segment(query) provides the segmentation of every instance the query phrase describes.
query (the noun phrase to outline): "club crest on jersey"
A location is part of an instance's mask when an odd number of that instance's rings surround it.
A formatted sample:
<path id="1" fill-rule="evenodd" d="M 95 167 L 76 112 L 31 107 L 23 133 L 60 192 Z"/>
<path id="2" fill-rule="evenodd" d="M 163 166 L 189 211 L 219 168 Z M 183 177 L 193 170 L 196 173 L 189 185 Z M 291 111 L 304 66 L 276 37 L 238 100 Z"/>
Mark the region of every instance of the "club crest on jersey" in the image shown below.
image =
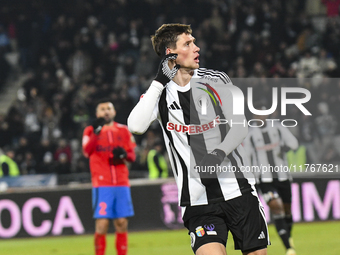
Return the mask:
<path id="1" fill-rule="evenodd" d="M 168 122 L 166 127 L 168 131 L 174 131 L 179 133 L 183 133 L 191 135 L 194 134 L 201 134 L 207 131 L 216 127 L 220 122 L 220 116 L 217 116 L 215 119 L 210 122 L 206 124 L 198 125 L 184 125 L 177 123 Z"/>
<path id="2" fill-rule="evenodd" d="M 205 232 L 202 226 L 200 226 L 196 228 L 196 235 L 199 237 L 201 237 L 205 235 Z"/>

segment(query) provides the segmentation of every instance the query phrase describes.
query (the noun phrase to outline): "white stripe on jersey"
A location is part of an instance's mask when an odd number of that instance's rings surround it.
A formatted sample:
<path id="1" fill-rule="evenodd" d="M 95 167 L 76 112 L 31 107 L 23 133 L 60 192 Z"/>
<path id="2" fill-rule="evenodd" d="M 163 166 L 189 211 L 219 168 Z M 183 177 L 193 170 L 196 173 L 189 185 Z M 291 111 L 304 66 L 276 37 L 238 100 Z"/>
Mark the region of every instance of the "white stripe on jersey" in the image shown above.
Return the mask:
<path id="1" fill-rule="evenodd" d="M 247 192 L 251 192 L 254 179 L 252 174 L 246 175 L 240 172 L 236 174 L 230 171 L 226 173 L 221 173 L 208 181 L 214 183 L 207 188 L 205 179 L 200 177 L 200 174 L 195 171 L 194 168 L 207 152 L 211 152 L 224 138 L 228 131 L 228 125 L 217 125 L 199 133 L 199 129 L 192 128 L 200 134 L 189 134 L 183 131 L 184 127 L 188 129 L 188 125 L 194 125 L 201 126 L 213 121 L 218 114 L 224 115 L 220 105 L 213 102 L 208 93 L 196 88 L 198 85 L 191 79 L 191 83 L 182 88 L 172 81 L 167 84 L 160 97 L 157 108 L 155 112 L 162 128 L 165 142 L 174 174 L 178 189 L 179 202 L 181 206 L 211 204 L 209 203 L 219 202 L 235 198 Z M 230 83 L 229 77 L 224 73 L 207 69 L 199 69 L 195 71 L 193 78 L 207 82 L 214 88 L 214 83 L 223 84 Z M 230 170 L 232 165 L 239 170 L 244 165 L 244 154 L 242 146 L 240 145 L 226 157 L 220 166 Z M 200 98 L 205 97 L 208 99 L 207 115 L 202 115 L 200 111 Z M 180 108 L 170 106 L 175 104 Z M 194 105 L 194 111 L 190 111 Z M 175 132 L 176 126 L 178 131 L 182 132 Z"/>
<path id="2" fill-rule="evenodd" d="M 287 166 L 287 161 L 285 157 L 281 158 L 280 156 L 286 154 L 281 152 L 282 147 L 285 143 L 283 142 L 297 138 L 292 138 L 292 134 L 288 135 L 289 130 L 283 127 L 276 123 L 272 127 L 272 124 L 267 123 L 267 127 L 250 127 L 248 135 L 245 141 L 245 147 L 247 148 L 247 152 L 251 158 L 252 162 L 252 165 L 255 165 L 262 169 L 259 178 L 261 182 L 271 182 L 275 179 L 278 179 L 280 181 L 291 180 L 291 176 L 289 172 Z M 273 167 L 278 166 L 277 170 L 284 169 L 281 171 L 274 171 L 270 170 L 269 166 Z M 283 168 L 283 166 L 287 167 L 283 169 Z"/>

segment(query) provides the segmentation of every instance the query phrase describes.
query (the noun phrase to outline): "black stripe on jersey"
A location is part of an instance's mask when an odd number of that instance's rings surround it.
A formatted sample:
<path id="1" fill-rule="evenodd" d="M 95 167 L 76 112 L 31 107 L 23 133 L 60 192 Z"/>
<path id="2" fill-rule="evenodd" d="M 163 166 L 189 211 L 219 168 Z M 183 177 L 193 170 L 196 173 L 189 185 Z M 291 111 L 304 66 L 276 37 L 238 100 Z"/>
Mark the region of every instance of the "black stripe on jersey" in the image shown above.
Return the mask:
<path id="1" fill-rule="evenodd" d="M 242 165 L 244 166 L 243 158 L 241 157 L 237 149 L 234 150 L 236 154 L 239 158 L 240 160 Z"/>
<path id="2" fill-rule="evenodd" d="M 204 68 L 200 68 L 196 71 L 198 71 L 198 73 L 204 75 L 204 74 L 209 75 L 211 75 L 215 77 L 219 77 L 226 80 L 228 82 L 230 82 L 230 79 L 226 73 L 224 72 L 211 69 Z"/>
<path id="3" fill-rule="evenodd" d="M 162 93 L 158 104 L 162 127 L 174 149 L 180 162 L 182 170 L 183 178 L 181 197 L 180 205 L 182 206 L 186 205 L 190 205 L 190 197 L 188 181 L 188 170 L 181 156 L 176 149 L 174 145 L 174 142 L 170 131 L 166 129 L 167 124 L 169 120 L 169 110 L 167 106 L 166 97 L 166 89 L 164 89 Z"/>
<path id="4" fill-rule="evenodd" d="M 255 155 L 257 163 L 256 161 L 256 163 L 259 164 L 258 150 L 257 152 L 256 147 L 252 136 L 251 135 L 250 141 L 252 145 Z"/>
<path id="5" fill-rule="evenodd" d="M 217 78 L 221 80 L 224 84 L 227 84 L 228 83 L 227 80 L 226 80 L 222 77 L 221 76 L 207 73 L 199 73 L 199 75 L 204 76 L 208 76 L 213 78 Z"/>
<path id="6" fill-rule="evenodd" d="M 178 171 L 177 167 L 176 160 L 175 156 L 173 152 L 173 148 L 171 148 L 172 146 L 170 142 L 169 141 L 169 145 L 168 146 L 172 149 L 170 149 L 172 160 L 174 163 L 175 164 L 173 164 L 175 169 L 176 175 L 177 177 L 178 175 Z"/>
<path id="7" fill-rule="evenodd" d="M 273 154 L 273 150 L 267 150 L 266 152 L 269 165 L 273 167 L 275 166 L 274 156 Z M 263 136 L 264 142 L 267 146 L 267 144 L 271 144 L 271 142 L 268 132 L 263 132 L 262 134 Z M 278 173 L 274 171 L 272 171 L 272 176 L 277 179 L 278 177 Z"/>
<path id="8" fill-rule="evenodd" d="M 236 175 L 238 182 L 239 186 L 241 187 L 245 187 L 242 189 L 240 188 L 242 193 L 242 194 L 253 190 L 247 179 L 245 178 L 243 173 L 241 172 L 240 172 Z M 234 151 L 238 157 L 241 162 L 242 165 L 244 166 L 243 158 L 242 158 L 237 149 L 234 150 Z M 243 181 L 238 181 L 241 180 Z"/>
<path id="9" fill-rule="evenodd" d="M 201 76 L 208 75 L 213 77 L 217 77 L 219 78 L 226 84 L 231 82 L 230 78 L 223 72 L 219 71 L 215 71 L 210 69 L 205 69 L 201 68 L 203 69 L 198 69 L 198 75 Z"/>
<path id="10" fill-rule="evenodd" d="M 285 145 L 283 138 L 282 140 L 282 134 L 280 128 L 277 128 L 278 133 L 279 135 L 280 141 L 283 141 L 282 147 L 283 146 Z M 282 157 L 282 161 L 283 160 L 285 164 L 288 164 L 287 159 L 284 157 Z M 282 152 L 283 148 L 281 147 L 281 143 L 280 145 L 280 153 L 283 153 L 284 156 L 285 154 L 286 153 Z"/>
<path id="11" fill-rule="evenodd" d="M 281 142 L 282 140 L 282 135 L 280 129 L 279 128 L 277 129 L 279 136 Z"/>
<path id="12" fill-rule="evenodd" d="M 223 112 L 219 103 L 216 106 L 215 103 L 212 101 L 214 100 L 210 97 L 209 96 L 212 105 L 213 105 L 214 110 L 216 115 L 220 116 L 220 119 L 225 119 Z M 221 138 L 221 142 L 222 142 L 227 134 L 227 128 L 229 129 L 230 127 L 228 123 L 225 125 L 218 125 L 220 132 Z M 210 93 L 212 94 L 216 101 L 217 103 L 218 101 L 218 100 L 213 92 L 210 88 L 207 88 Z"/>
<path id="13" fill-rule="evenodd" d="M 252 192 L 253 190 L 250 185 L 248 181 L 244 176 L 239 167 L 236 160 L 232 154 L 232 152 L 227 156 L 233 166 L 237 167 L 236 168 L 235 176 L 237 181 L 242 195 L 246 193 Z M 234 150 L 237 155 L 240 159 L 242 162 L 242 159 L 239 154 L 237 150 Z"/>
<path id="14" fill-rule="evenodd" d="M 179 102 L 181 107 L 183 111 L 184 119 L 185 124 L 188 125 L 192 124 L 201 125 L 200 121 L 197 109 L 196 109 L 194 101 L 192 94 L 192 89 L 186 92 L 178 92 Z M 220 201 L 224 201 L 224 197 L 216 173 L 204 173 L 210 176 L 204 178 L 204 174 L 200 172 L 200 176 L 201 182 L 206 188 L 207 199 L 209 203 Z M 188 134 L 189 140 L 188 140 L 197 165 L 207 153 L 207 150 L 203 134 L 197 134 L 190 136 Z"/>
<path id="15" fill-rule="evenodd" d="M 191 90 L 190 90 L 186 92 L 180 92 L 178 91 L 179 102 L 183 112 L 184 121 L 186 125 L 200 125 L 200 119 L 196 111 L 196 114 L 194 113 L 196 110 L 194 104 L 192 100 Z M 188 143 L 193 150 L 195 146 L 195 153 L 200 155 L 198 155 L 200 159 L 207 153 L 206 146 L 205 146 L 203 134 L 198 134 L 194 136 L 191 136 L 187 133 Z M 198 142 L 197 146 L 194 145 Z"/>

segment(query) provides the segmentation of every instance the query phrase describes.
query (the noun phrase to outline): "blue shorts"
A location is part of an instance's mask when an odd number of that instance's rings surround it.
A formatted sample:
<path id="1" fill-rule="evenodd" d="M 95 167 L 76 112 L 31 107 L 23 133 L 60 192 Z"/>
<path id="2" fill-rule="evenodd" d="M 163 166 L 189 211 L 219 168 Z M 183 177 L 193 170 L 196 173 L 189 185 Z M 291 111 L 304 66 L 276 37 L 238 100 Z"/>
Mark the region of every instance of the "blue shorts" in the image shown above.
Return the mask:
<path id="1" fill-rule="evenodd" d="M 134 215 L 132 200 L 131 196 L 130 187 L 98 187 L 92 189 L 92 205 L 94 213 L 92 217 L 96 219 L 99 218 L 103 218 L 112 219 L 130 217 Z"/>

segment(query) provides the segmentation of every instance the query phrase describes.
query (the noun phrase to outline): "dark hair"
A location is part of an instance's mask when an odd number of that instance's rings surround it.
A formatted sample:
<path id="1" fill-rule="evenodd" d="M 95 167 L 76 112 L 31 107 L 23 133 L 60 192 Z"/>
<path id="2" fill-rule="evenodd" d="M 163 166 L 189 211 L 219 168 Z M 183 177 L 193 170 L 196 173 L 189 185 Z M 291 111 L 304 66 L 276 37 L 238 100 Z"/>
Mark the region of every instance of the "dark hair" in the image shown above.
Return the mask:
<path id="1" fill-rule="evenodd" d="M 186 25 L 177 23 L 178 24 L 164 24 L 159 28 L 155 31 L 155 35 L 152 35 L 151 37 L 153 48 L 157 55 L 161 56 L 165 55 L 166 48 L 169 48 L 176 49 L 176 43 L 179 35 L 183 34 L 183 33 L 187 34 L 191 34 L 192 32 L 190 25 Z"/>
<path id="2" fill-rule="evenodd" d="M 97 108 L 99 104 L 106 103 L 112 103 L 113 104 L 112 100 L 109 98 L 103 98 L 98 100 L 97 100 L 95 105 L 96 107 Z"/>

